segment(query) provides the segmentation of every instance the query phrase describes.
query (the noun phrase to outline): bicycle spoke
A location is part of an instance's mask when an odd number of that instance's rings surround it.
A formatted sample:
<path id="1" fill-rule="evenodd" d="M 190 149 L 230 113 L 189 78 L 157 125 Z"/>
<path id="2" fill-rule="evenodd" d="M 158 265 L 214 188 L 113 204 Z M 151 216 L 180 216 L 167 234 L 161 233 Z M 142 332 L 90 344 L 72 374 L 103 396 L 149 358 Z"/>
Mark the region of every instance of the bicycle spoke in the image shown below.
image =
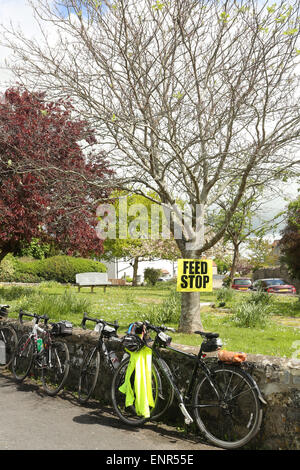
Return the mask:
<path id="1" fill-rule="evenodd" d="M 52 395 L 56 395 L 60 391 L 66 380 L 69 370 L 69 354 L 68 349 L 66 343 L 60 342 L 56 342 L 49 345 L 49 349 L 45 353 L 44 357 L 45 361 L 42 367 L 42 376 L 43 386 L 47 394 Z"/>
<path id="2" fill-rule="evenodd" d="M 100 363 L 100 355 L 99 351 L 95 348 L 91 349 L 93 350 L 87 352 L 83 359 L 81 366 L 79 379 L 78 390 L 78 399 L 80 403 L 86 403 L 94 391 L 97 381 L 99 373 Z"/>
<path id="3" fill-rule="evenodd" d="M 17 381 L 21 381 L 25 379 L 29 372 L 31 368 L 33 360 L 33 355 L 34 351 L 33 346 L 30 335 L 24 334 L 20 339 L 17 346 L 12 362 L 12 369 L 14 376 Z"/>
<path id="4" fill-rule="evenodd" d="M 245 374 L 239 369 L 228 366 L 229 367 L 216 369 L 211 379 L 214 383 L 214 387 L 207 377 L 204 377 L 197 387 L 194 399 L 194 409 L 197 423 L 199 427 L 211 441 L 225 448 L 237 448 L 250 440 L 260 427 L 261 418 L 260 407 L 255 387 L 250 382 Z M 221 393 L 219 400 L 211 399 L 215 393 L 215 389 L 219 389 Z"/>

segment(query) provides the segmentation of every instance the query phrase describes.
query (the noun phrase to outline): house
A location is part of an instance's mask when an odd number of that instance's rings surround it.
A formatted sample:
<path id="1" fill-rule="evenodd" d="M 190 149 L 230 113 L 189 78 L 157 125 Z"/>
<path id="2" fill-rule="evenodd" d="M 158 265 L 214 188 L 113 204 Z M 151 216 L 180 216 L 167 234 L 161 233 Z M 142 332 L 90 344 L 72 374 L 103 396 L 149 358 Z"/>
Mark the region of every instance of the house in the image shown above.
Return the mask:
<path id="1" fill-rule="evenodd" d="M 177 261 L 174 261 L 162 259 L 157 260 L 149 261 L 139 261 L 137 277 L 138 277 L 138 283 L 140 284 L 144 282 L 144 270 L 149 267 L 162 270 L 161 279 L 171 279 L 177 277 Z M 123 259 L 118 259 L 116 258 L 108 262 L 104 261 L 101 262 L 107 266 L 108 279 L 124 279 L 133 277 L 133 267 L 131 261 L 127 261 Z M 213 261 L 213 276 L 217 274 L 217 266 Z"/>

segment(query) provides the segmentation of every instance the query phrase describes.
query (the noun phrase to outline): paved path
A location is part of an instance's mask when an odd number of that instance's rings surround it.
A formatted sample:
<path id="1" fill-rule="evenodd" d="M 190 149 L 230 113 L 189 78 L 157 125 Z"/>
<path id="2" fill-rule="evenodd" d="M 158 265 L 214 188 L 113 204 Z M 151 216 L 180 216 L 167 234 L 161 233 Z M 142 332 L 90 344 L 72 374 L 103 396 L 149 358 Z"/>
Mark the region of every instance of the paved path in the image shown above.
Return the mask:
<path id="1" fill-rule="evenodd" d="M 121 450 L 166 450 L 180 451 L 217 450 L 216 448 L 201 443 L 200 437 L 183 437 L 175 428 L 149 423 L 143 427 L 135 429 L 129 428 L 122 424 L 110 408 L 99 409 L 99 403 L 92 402 L 86 406 L 79 406 L 73 396 L 64 392 L 56 397 L 48 397 L 39 386 L 27 379 L 23 384 L 16 384 L 10 375 L 0 373 L 0 450 Z"/>

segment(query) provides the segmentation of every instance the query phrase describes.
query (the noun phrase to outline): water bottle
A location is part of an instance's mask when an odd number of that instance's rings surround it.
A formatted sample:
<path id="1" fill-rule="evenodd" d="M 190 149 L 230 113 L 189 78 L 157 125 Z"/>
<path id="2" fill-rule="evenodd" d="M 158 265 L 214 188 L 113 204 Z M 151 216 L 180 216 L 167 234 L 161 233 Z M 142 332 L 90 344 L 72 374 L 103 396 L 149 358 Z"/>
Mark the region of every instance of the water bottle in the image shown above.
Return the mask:
<path id="1" fill-rule="evenodd" d="M 0 364 L 2 365 L 6 364 L 6 348 L 5 344 L 3 340 L 0 340 Z"/>
<path id="2" fill-rule="evenodd" d="M 112 351 L 109 352 L 109 357 L 115 369 L 116 368 L 117 368 L 119 364 L 119 362 L 118 358 L 114 352 Z"/>
<path id="3" fill-rule="evenodd" d="M 37 351 L 39 352 L 43 351 L 44 347 L 42 338 L 38 338 L 37 341 Z"/>

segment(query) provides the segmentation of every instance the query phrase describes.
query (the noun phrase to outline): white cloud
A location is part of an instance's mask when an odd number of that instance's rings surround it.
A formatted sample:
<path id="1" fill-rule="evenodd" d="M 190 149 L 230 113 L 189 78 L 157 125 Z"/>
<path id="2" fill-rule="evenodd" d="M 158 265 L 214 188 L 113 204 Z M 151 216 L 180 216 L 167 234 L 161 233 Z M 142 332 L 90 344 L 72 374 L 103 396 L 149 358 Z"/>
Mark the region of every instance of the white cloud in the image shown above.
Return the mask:
<path id="1" fill-rule="evenodd" d="M 31 37 L 38 33 L 38 29 L 34 21 L 33 13 L 31 8 L 26 0 L 0 0 L 0 24 L 4 26 L 9 30 L 12 22 L 15 27 L 19 28 L 30 37 Z M 4 61 L 13 53 L 1 43 L 1 36 L 0 38 L 0 90 L 4 90 L 10 85 L 14 84 L 15 80 L 13 75 L 6 67 Z"/>
<path id="2" fill-rule="evenodd" d="M 28 39 L 37 39 L 40 37 L 42 40 L 42 35 L 38 25 L 34 17 L 33 11 L 27 0 L 0 0 L 0 91 L 4 91 L 7 87 L 15 84 L 16 80 L 12 72 L 6 67 L 5 62 L 13 52 L 3 45 L 3 39 L 1 42 L 1 27 L 2 25 L 10 31 L 12 22 L 14 29 L 21 30 Z M 51 38 L 56 38 L 53 26 L 51 29 Z M 50 29 L 49 25 L 45 25 L 44 31 Z"/>

